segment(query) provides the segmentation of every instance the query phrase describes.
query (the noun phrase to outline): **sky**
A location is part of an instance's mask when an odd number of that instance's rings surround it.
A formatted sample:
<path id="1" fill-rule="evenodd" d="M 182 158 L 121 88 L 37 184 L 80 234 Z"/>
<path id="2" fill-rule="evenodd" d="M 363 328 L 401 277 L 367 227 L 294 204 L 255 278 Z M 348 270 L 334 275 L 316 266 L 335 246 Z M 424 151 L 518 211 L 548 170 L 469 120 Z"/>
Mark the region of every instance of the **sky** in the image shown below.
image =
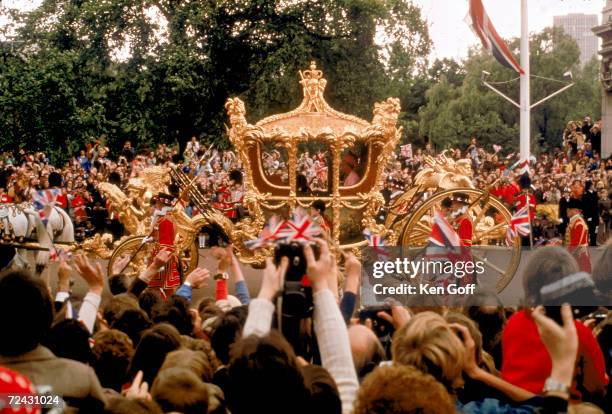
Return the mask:
<path id="1" fill-rule="evenodd" d="M 434 44 L 432 56 L 440 58 L 446 57 L 459 58 L 466 57 L 469 47 L 476 44 L 478 40 L 464 21 L 468 11 L 468 0 L 412 0 L 422 7 L 423 13 L 428 22 L 430 35 Z M 539 31 L 548 26 L 552 26 L 553 16 L 574 13 L 597 14 L 601 21 L 601 12 L 605 5 L 605 0 L 528 0 L 529 22 L 529 31 Z M 483 0 L 484 7 L 498 32 L 503 38 L 520 37 L 520 0 Z"/>
<path id="2" fill-rule="evenodd" d="M 411 0 L 422 7 L 424 17 L 428 20 L 430 35 L 434 44 L 432 56 L 440 58 L 447 57 L 459 59 L 466 56 L 469 48 L 477 43 L 477 39 L 467 25 L 464 20 L 468 10 L 468 0 Z M 573 13 L 600 14 L 605 4 L 605 0 L 529 0 L 529 25 L 530 31 L 539 31 L 548 26 L 552 26 L 553 16 Z M 483 0 L 484 7 L 500 35 L 505 38 L 516 37 L 520 36 L 520 0 Z M 41 0 L 0 0 L 6 6 L 29 10 L 38 5 Z M 0 16 L 0 26 L 4 23 Z"/>

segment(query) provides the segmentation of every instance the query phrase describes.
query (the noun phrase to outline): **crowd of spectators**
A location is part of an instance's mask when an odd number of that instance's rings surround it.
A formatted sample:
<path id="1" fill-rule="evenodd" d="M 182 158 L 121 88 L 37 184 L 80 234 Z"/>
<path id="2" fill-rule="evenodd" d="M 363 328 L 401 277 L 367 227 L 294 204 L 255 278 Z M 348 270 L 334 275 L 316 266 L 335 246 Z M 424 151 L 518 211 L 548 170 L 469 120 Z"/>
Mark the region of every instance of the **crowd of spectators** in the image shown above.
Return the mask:
<path id="1" fill-rule="evenodd" d="M 284 315 L 277 300 L 288 264 L 285 258 L 277 265 L 268 260 L 256 297 L 251 298 L 241 267 L 230 246 L 211 248 L 216 264 L 210 269 L 198 268 L 188 275 L 174 295 L 164 300 L 157 290 L 148 288 L 149 281 L 167 263 L 170 254 L 162 250 L 134 280 L 119 272 L 125 263 L 121 259 L 109 274 L 83 256 L 77 256 L 72 264 L 61 260 L 56 275 L 45 280 L 14 269 L 0 274 L 0 331 L 6 333 L 0 342 L 0 398 L 5 405 L 9 394 L 60 396 L 66 412 L 97 413 L 339 413 L 348 414 L 540 412 L 564 413 L 570 402 L 576 412 L 600 412 L 612 406 L 607 391 L 612 368 L 609 310 L 595 306 L 599 303 L 609 306 L 612 283 L 612 245 L 607 243 L 586 284 L 594 296 L 592 308 L 564 306 L 557 315 L 542 306 L 541 288 L 558 282 L 572 280 L 579 270 L 573 257 L 563 248 L 550 246 L 534 252 L 522 281 L 527 303 L 521 309 L 490 304 L 496 295 L 482 292 L 461 303 L 406 306 L 395 305 L 375 315 L 394 327 L 383 339 L 371 329 L 371 321 L 358 322 L 356 306 L 362 272 L 360 263 L 353 255 L 345 255 L 340 268 L 325 241 L 318 241 L 318 254 L 304 247 L 313 311 L 299 321 L 297 332 L 288 328 L 278 315 Z M 122 186 L 142 169 L 155 164 L 177 167 L 192 175 L 213 203 L 227 203 L 240 198 L 240 161 L 233 152 L 206 148 L 193 137 L 182 154 L 177 149 L 160 144 L 155 150 L 135 150 L 128 141 L 117 155 L 96 141 L 62 167 L 53 167 L 43 153 L 4 153 L 0 160 L 5 182 L 0 182 L 1 202 L 26 201 L 31 188 L 60 187 L 68 210 L 84 232 L 115 231 L 112 214 L 95 185 L 103 180 Z M 540 203 L 560 204 L 578 183 L 592 183 L 580 196 L 597 192 L 599 240 L 609 231 L 612 160 L 602 160 L 586 139 L 583 145 L 561 147 L 540 156 L 532 163 L 533 193 Z M 470 157 L 476 187 L 494 189 L 514 187 L 519 174 L 512 168 L 517 158 L 498 147 L 488 151 L 472 139 L 467 150 L 448 153 L 454 159 Z M 397 155 L 385 171 L 385 197 L 389 203 L 411 185 L 426 156 L 436 155 L 429 144 L 408 156 Z M 71 281 L 80 276 L 90 287 L 84 296 L 71 292 Z M 194 291 L 207 284 L 215 284 L 215 296 L 195 300 Z M 544 237 L 559 237 L 563 223 L 542 224 Z"/>
<path id="2" fill-rule="evenodd" d="M 584 123 L 584 131 L 590 131 L 586 135 L 576 122 L 570 122 L 563 143 L 549 152 L 542 152 L 536 157 L 532 157 L 529 168 L 531 180 L 529 191 L 538 205 L 553 205 L 556 209 L 538 209 L 538 214 L 534 214 L 533 229 L 534 241 L 540 243 L 563 238 L 568 222 L 565 204 L 572 198 L 579 199 L 583 205 L 582 211 L 591 233 L 591 245 L 603 244 L 612 234 L 612 157 L 603 160 L 600 155 L 601 139 L 598 123 L 589 127 L 590 118 L 586 117 Z M 519 185 L 520 177 L 524 172 L 518 161 L 518 154 L 514 153 L 504 154 L 502 146 L 494 145 L 489 149 L 478 145 L 476 138 L 471 138 L 469 146 L 464 151 L 457 149 L 446 151 L 445 155 L 456 161 L 463 158 L 470 159 L 473 172 L 473 187 L 489 191 L 503 201 L 512 212 L 516 212 L 517 196 L 522 191 Z M 385 172 L 385 184 L 383 192 L 388 205 L 412 186 L 415 174 L 425 166 L 425 157 L 437 155 L 429 143 L 424 149 L 419 148 L 407 157 L 399 153 Z M 596 143 L 594 150 L 592 142 Z"/>
<path id="3" fill-rule="evenodd" d="M 90 144 L 62 167 L 51 165 L 46 155 L 40 152 L 32 153 L 23 148 L 16 154 L 5 152 L 0 155 L 0 170 L 3 174 L 0 183 L 0 201 L 28 201 L 30 188 L 41 189 L 56 186 L 62 190 L 59 206 L 66 208 L 75 221 L 77 236 L 80 240 L 97 232 L 111 231 L 116 237 L 121 236 L 121 226 L 114 220 L 113 213 L 95 186 L 102 181 L 108 181 L 125 189 L 129 179 L 148 166 L 161 165 L 180 168 L 191 177 L 196 177 L 201 192 L 232 219 L 240 218 L 244 212 L 240 204 L 244 194 L 240 173 L 242 169 L 241 161 L 233 151 L 206 148 L 193 136 L 180 154 L 178 148 L 160 144 L 154 149 L 135 149 L 129 141 L 114 155 L 100 140 Z M 568 222 L 565 205 L 572 198 L 579 198 L 584 205 L 583 214 L 589 226 L 591 245 L 603 244 L 612 233 L 612 158 L 602 159 L 600 123 L 592 124 L 588 116 L 581 122 L 570 122 L 558 147 L 532 158 L 530 165 L 531 186 L 529 191 L 539 205 L 555 205 L 556 209 L 538 209 L 532 224 L 535 243 L 545 244 L 549 240 L 562 239 Z M 446 150 L 445 155 L 454 161 L 467 157 L 471 161 L 474 187 L 489 190 L 515 212 L 517 194 L 521 189 L 518 183 L 521 172 L 516 153 L 507 153 L 499 144 L 488 148 L 480 146 L 474 136 L 466 148 Z M 430 143 L 423 148 L 416 148 L 408 153 L 398 152 L 385 170 L 383 194 L 388 205 L 412 186 L 414 177 L 425 165 L 425 158 L 437 155 Z M 328 190 L 329 172 L 327 156 L 320 150 L 310 155 L 307 150 L 298 155 L 298 179 L 299 193 Z M 286 161 L 277 149 L 262 153 L 262 166 L 269 177 L 278 175 L 281 182 L 286 182 L 288 175 Z M 49 182 L 49 175 L 55 171 L 62 176 Z M 192 206 L 187 205 L 188 213 L 193 213 Z"/>
<path id="4" fill-rule="evenodd" d="M 317 258 L 310 246 L 304 247 L 309 285 L 312 292 L 312 312 L 289 324 L 284 306 L 277 299 L 289 261 L 283 257 L 277 266 L 269 258 L 256 297 L 251 298 L 239 263 L 230 246 L 211 248 L 217 263 L 209 269 L 199 268 L 190 273 L 175 294 L 164 300 L 157 289 L 147 288 L 150 280 L 168 260 L 170 252 L 160 251 L 145 271 L 132 280 L 115 271 L 123 266 L 119 263 L 110 275 L 81 255 L 72 264 L 62 261 L 53 285 L 24 271 L 6 271 L 0 275 L 0 329 L 7 334 L 0 343 L 0 401 L 0 412 L 40 412 L 7 408 L 10 394 L 20 395 L 22 404 L 35 393 L 60 400 L 51 400 L 54 407 L 65 405 L 64 412 L 133 414 L 148 413 L 323 413 L 388 414 L 411 413 L 566 413 L 570 403 L 575 412 L 601 413 L 611 405 L 606 393 L 612 368 L 609 317 L 605 308 L 572 308 L 565 304 L 556 317 L 550 308 L 540 307 L 542 287 L 570 278 L 579 270 L 573 257 L 561 247 L 542 247 L 530 260 L 523 284 L 528 303 L 521 309 L 490 305 L 493 294 L 480 293 L 454 305 L 404 306 L 394 305 L 372 317 L 383 319 L 394 328 L 382 338 L 371 329 L 371 318 L 360 324 L 355 309 L 362 271 L 360 261 L 348 253 L 339 269 L 326 241 L 319 240 Z M 590 277 L 593 295 L 608 303 L 611 283 L 612 245 L 608 245 Z M 83 298 L 71 292 L 71 277 L 82 277 L 90 288 Z M 215 296 L 194 300 L 195 290 L 214 282 Z M 215 271 L 228 277 L 211 277 Z"/>

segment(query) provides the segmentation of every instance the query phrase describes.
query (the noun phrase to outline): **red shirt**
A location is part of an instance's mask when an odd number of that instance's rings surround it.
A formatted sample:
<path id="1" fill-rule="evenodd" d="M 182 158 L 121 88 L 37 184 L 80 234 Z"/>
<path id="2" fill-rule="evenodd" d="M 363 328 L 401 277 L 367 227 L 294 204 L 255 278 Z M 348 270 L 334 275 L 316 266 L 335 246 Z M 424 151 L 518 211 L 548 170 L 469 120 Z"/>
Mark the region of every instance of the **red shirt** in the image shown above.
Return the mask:
<path id="1" fill-rule="evenodd" d="M 502 353 L 503 357 L 501 371 L 502 378 L 513 384 L 536 394 L 541 393 L 545 381 L 551 373 L 552 363 L 547 350 L 540 338 L 535 322 L 523 311 L 519 311 L 509 319 L 503 332 L 502 341 Z M 579 343 L 577 361 L 583 365 L 583 387 L 591 392 L 602 390 L 608 382 L 605 371 L 605 363 L 601 349 L 591 331 L 580 322 L 575 320 Z"/>
<path id="2" fill-rule="evenodd" d="M 461 246 L 472 246 L 473 232 L 473 225 L 471 220 L 464 215 L 459 217 L 455 223 L 458 235 L 460 239 Z"/>
<path id="3" fill-rule="evenodd" d="M 521 193 L 517 194 L 514 201 L 515 207 L 515 211 L 519 210 L 525 206 L 526 202 L 526 194 L 521 192 Z M 535 218 L 536 206 L 536 200 L 534 195 L 528 193 L 529 199 L 529 209 L 530 219 L 532 223 Z"/>
<path id="4" fill-rule="evenodd" d="M 85 202 L 83 198 L 82 198 L 80 194 L 76 194 L 72 200 L 72 207 L 74 212 L 74 216 L 77 218 L 85 218 L 87 214 L 86 210 L 85 209 Z"/>
<path id="5" fill-rule="evenodd" d="M 62 193 L 60 193 L 56 196 L 55 201 L 55 206 L 59 207 L 65 210 L 66 209 L 68 204 L 68 200 L 66 194 Z"/>
<path id="6" fill-rule="evenodd" d="M 505 185 L 503 188 L 503 193 L 502 198 L 505 203 L 509 205 L 513 204 L 516 193 L 521 192 L 520 188 L 517 184 L 513 182 L 513 183 Z"/>
<path id="7" fill-rule="evenodd" d="M 4 193 L 0 194 L 0 204 L 5 204 L 12 203 L 12 199 L 8 194 Z"/>

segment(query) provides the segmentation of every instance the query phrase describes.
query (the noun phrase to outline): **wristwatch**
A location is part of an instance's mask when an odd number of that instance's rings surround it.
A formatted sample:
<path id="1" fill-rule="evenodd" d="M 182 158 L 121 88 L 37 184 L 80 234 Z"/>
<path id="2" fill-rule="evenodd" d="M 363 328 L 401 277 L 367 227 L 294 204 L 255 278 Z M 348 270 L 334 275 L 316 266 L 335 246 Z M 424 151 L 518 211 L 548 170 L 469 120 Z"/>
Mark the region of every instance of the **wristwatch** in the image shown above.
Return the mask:
<path id="1" fill-rule="evenodd" d="M 554 392 L 569 394 L 569 386 L 551 377 L 548 377 L 545 382 L 543 389 L 543 393 Z"/>
<path id="2" fill-rule="evenodd" d="M 229 274 L 226 272 L 218 272 L 220 273 L 216 273 L 213 277 L 214 280 L 225 280 L 229 279 Z"/>

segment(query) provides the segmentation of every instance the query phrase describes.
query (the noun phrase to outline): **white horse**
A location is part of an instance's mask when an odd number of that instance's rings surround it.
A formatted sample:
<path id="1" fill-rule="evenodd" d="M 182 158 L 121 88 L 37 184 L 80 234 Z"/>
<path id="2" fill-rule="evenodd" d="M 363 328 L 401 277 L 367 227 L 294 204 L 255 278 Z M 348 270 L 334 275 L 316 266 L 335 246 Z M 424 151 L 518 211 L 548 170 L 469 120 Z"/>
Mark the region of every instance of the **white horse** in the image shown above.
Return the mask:
<path id="1" fill-rule="evenodd" d="M 42 248 L 51 249 L 55 242 L 74 242 L 74 226 L 68 214 L 62 209 L 58 207 L 52 207 L 46 225 L 45 225 L 37 212 L 30 203 L 8 204 L 0 205 L 0 238 L 8 239 L 18 243 L 26 239 L 31 239 L 34 233 L 39 244 Z M 16 249 L 12 261 L 19 267 L 24 268 L 28 267 L 25 249 Z M 42 271 L 49 261 L 49 250 L 38 252 L 36 259 L 36 266 L 38 273 Z"/>

